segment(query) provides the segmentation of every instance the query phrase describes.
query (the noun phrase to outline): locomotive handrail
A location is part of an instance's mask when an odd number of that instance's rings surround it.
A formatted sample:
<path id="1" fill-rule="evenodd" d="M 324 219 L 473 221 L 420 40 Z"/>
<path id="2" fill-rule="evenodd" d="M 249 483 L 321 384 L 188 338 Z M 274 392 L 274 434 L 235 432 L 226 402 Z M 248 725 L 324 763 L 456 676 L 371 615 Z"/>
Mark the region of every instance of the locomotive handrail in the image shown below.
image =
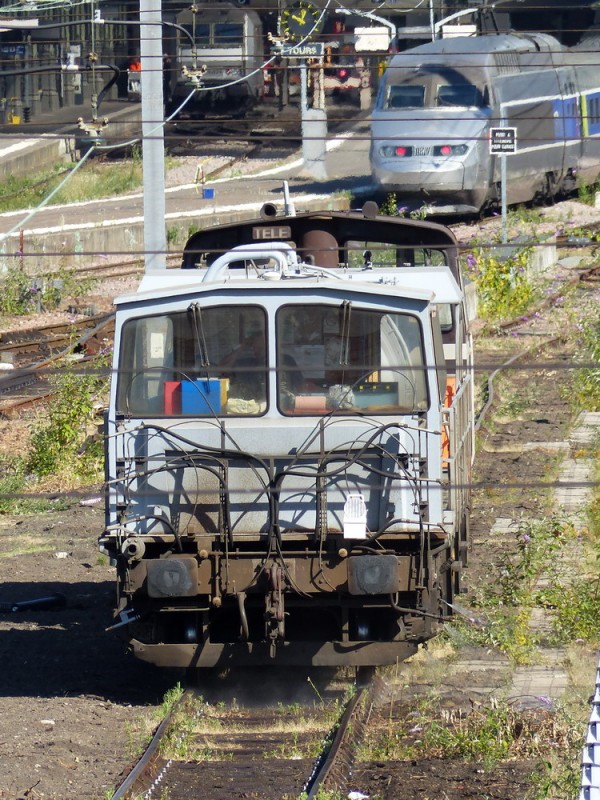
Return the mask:
<path id="1" fill-rule="evenodd" d="M 241 260 L 253 260 L 259 258 L 275 260 L 281 274 L 291 267 L 298 266 L 296 251 L 286 242 L 277 243 L 277 247 L 272 249 L 265 247 L 264 243 L 240 245 L 225 253 L 215 260 L 207 270 L 203 278 L 203 282 L 209 282 L 219 280 L 223 272 L 231 263 L 235 263 Z"/>
<path id="2" fill-rule="evenodd" d="M 313 273 L 338 280 L 342 279 L 342 275 L 338 274 L 333 270 L 327 269 L 314 264 L 309 264 L 298 260 L 296 252 L 287 242 L 276 242 L 266 249 L 264 243 L 240 245 L 216 259 L 207 270 L 201 282 L 211 282 L 220 280 L 224 271 L 233 263 L 238 263 L 242 260 L 268 259 L 277 261 L 276 267 L 270 266 L 260 272 L 258 266 L 254 265 L 257 271 L 257 277 L 271 277 L 297 276 L 303 273 Z"/>

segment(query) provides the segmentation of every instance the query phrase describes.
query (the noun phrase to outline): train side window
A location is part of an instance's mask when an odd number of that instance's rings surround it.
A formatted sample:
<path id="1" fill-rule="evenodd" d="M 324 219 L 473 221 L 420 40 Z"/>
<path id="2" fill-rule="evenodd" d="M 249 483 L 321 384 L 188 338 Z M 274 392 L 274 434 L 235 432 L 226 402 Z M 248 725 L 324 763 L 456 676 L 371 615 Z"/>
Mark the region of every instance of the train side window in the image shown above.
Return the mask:
<path id="1" fill-rule="evenodd" d="M 206 23 L 197 23 L 194 26 L 190 24 L 184 24 L 183 26 L 190 37 L 194 37 L 194 40 L 197 47 L 206 47 L 210 46 L 210 25 Z M 182 37 L 182 42 L 187 45 L 188 41 L 187 37 Z"/>
<path id="2" fill-rule="evenodd" d="M 452 305 L 448 303 L 441 303 L 436 305 L 439 324 L 442 332 L 448 332 L 452 330 L 453 326 L 453 314 Z"/>
<path id="3" fill-rule="evenodd" d="M 346 264 L 350 268 L 365 268 L 365 252 L 371 252 L 369 267 L 376 269 L 416 266 L 448 266 L 448 254 L 442 249 L 415 247 L 402 247 L 392 243 L 348 240 L 344 243 Z"/>

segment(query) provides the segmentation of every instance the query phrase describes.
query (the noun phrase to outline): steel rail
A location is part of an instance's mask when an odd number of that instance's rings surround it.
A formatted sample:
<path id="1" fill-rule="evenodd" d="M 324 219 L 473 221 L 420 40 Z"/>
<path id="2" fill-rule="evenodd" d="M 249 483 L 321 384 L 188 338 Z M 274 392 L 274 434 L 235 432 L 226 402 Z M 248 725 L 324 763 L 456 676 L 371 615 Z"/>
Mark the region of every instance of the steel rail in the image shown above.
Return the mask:
<path id="1" fill-rule="evenodd" d="M 69 354 L 76 347 L 82 345 L 111 323 L 114 318 L 114 313 L 98 317 L 99 321 L 93 328 L 88 330 L 74 342 L 67 347 L 38 363 L 2 374 L 0 378 L 0 394 L 5 396 L 32 385 L 40 381 L 40 371 Z M 24 407 L 48 398 L 55 392 L 45 392 L 45 393 L 26 399 L 21 398 L 12 403 L 10 401 L 0 406 L 0 413 L 5 419 L 13 411 L 20 407 Z M 48 326 L 43 329 L 54 330 L 64 325 L 66 334 L 72 329 L 72 325 L 62 323 Z M 80 363 L 88 363 L 96 359 L 97 355 L 83 357 Z M 39 344 L 43 345 L 48 341 L 43 339 L 28 341 L 29 345 Z M 18 349 L 23 346 L 24 342 L 17 342 L 14 349 Z M 89 320 L 82 321 L 81 326 L 85 328 Z"/>
<path id="2" fill-rule="evenodd" d="M 156 780 L 160 781 L 160 775 L 149 780 L 149 776 L 159 757 L 159 749 L 161 741 L 167 730 L 176 712 L 192 694 L 192 690 L 186 690 L 181 696 L 171 707 L 169 711 L 156 730 L 149 744 L 139 760 L 134 766 L 112 796 L 112 800 L 126 800 L 131 792 L 136 792 L 135 797 L 145 796 L 144 794 Z"/>
<path id="3" fill-rule="evenodd" d="M 326 781 L 337 782 L 334 774 L 344 751 L 352 751 L 353 740 L 360 735 L 359 731 L 362 726 L 367 709 L 372 704 L 367 701 L 375 693 L 375 682 L 365 682 L 371 680 L 375 674 L 375 669 L 368 669 L 364 676 L 358 675 L 358 685 L 355 693 L 348 702 L 339 720 L 329 737 L 323 752 L 319 758 L 311 775 L 304 788 L 306 800 L 316 800 L 321 790 L 325 788 Z M 352 758 L 352 754 L 344 765 L 343 776 L 347 775 Z"/>

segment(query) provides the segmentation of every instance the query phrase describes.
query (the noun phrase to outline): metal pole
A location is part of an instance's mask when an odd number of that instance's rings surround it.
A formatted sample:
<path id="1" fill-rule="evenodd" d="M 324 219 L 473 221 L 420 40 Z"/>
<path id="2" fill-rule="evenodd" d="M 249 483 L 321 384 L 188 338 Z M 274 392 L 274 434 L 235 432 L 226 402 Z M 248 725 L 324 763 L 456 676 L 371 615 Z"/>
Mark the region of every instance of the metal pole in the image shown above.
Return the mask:
<path id="1" fill-rule="evenodd" d="M 506 155 L 500 155 L 501 167 L 501 203 L 502 225 L 502 241 L 505 245 L 508 241 L 507 220 L 507 189 L 506 184 L 507 178 L 506 159 Z"/>
<path id="2" fill-rule="evenodd" d="M 304 163 L 306 164 L 310 158 L 310 149 L 308 139 L 307 121 L 308 99 L 307 64 L 306 59 L 302 59 L 300 65 L 300 84 L 301 92 L 300 105 L 301 127 L 303 154 Z"/>
<path id="3" fill-rule="evenodd" d="M 301 79 L 301 119 L 303 124 L 306 116 L 305 113 L 308 107 L 308 96 L 307 73 L 307 63 L 306 59 L 302 59 L 300 67 Z"/>
<path id="4" fill-rule="evenodd" d="M 430 0 L 429 7 L 430 24 L 432 41 L 434 41 L 436 38 L 435 20 L 433 4 L 433 0 Z"/>
<path id="5" fill-rule="evenodd" d="M 301 69 L 301 114 L 303 158 L 304 166 L 303 170 L 305 174 L 320 180 L 326 178 L 325 160 L 327 133 L 327 119 L 325 109 L 309 108 L 308 99 L 307 60 L 302 58 Z"/>
<path id="6" fill-rule="evenodd" d="M 508 240 L 507 221 L 507 172 L 506 155 L 501 154 L 500 157 L 501 179 L 501 197 L 502 243 L 506 244 Z M 501 121 L 501 126 L 504 130 L 507 125 L 507 121 L 503 111 L 503 115 Z"/>
<path id="7" fill-rule="evenodd" d="M 141 88 L 143 179 L 145 273 L 166 269 L 165 190 L 164 165 L 164 129 L 163 124 L 164 110 L 163 106 L 161 0 L 140 0 L 140 24 Z"/>

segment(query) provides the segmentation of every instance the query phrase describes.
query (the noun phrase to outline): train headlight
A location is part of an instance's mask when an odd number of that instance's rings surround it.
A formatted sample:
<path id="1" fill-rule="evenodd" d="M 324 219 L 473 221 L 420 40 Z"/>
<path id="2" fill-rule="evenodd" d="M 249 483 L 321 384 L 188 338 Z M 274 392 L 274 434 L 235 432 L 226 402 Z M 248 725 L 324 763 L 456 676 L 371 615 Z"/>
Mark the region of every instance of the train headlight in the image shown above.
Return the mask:
<path id="1" fill-rule="evenodd" d="M 384 157 L 408 157 L 412 156 L 413 152 L 413 148 L 411 146 L 393 145 L 386 145 L 381 147 L 380 152 Z"/>
<path id="2" fill-rule="evenodd" d="M 198 570 L 197 563 L 194 558 L 166 558 L 147 562 L 147 590 L 149 596 L 157 598 L 195 596 L 198 590 Z"/>
<path id="3" fill-rule="evenodd" d="M 396 556 L 391 554 L 384 554 L 380 555 L 368 555 L 352 556 L 347 559 L 348 577 L 348 590 L 351 595 L 362 595 L 393 594 L 400 590 L 398 567 L 398 562 Z"/>
<path id="4" fill-rule="evenodd" d="M 433 147 L 433 156 L 460 156 L 466 154 L 469 145 L 465 144 L 454 145 L 446 144 Z"/>

